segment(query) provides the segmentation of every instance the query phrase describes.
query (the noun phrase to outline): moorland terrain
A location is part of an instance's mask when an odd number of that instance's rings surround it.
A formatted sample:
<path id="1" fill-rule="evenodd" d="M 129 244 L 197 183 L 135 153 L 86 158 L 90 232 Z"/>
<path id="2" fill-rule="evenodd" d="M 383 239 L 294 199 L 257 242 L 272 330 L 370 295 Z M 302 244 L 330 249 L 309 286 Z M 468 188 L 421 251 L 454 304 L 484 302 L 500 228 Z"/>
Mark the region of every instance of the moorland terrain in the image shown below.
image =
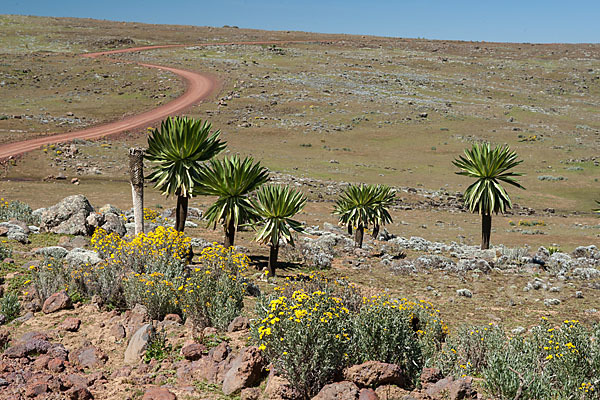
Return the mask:
<path id="1" fill-rule="evenodd" d="M 4 15 L 0 16 L 1 58 L 0 66 L 0 145 L 84 129 L 145 112 L 183 95 L 186 84 L 171 72 L 139 66 L 138 62 L 207 73 L 219 79 L 219 89 L 201 102 L 186 109 L 182 114 L 209 120 L 227 142 L 229 154 L 251 155 L 271 170 L 271 181 L 290 184 L 306 193 L 309 202 L 297 218 L 311 227 L 299 250 L 285 250 L 281 257 L 286 262 L 276 278 L 268 280 L 260 271 L 269 249 L 252 242 L 253 231 L 242 231 L 237 242 L 251 258 L 250 268 L 261 291 L 270 293 L 287 278 L 318 270 L 330 279 L 345 278 L 369 294 L 386 294 L 430 301 L 453 332 L 465 323 L 502 325 L 508 330 L 529 329 L 545 316 L 553 325 L 569 319 L 589 323 L 598 321 L 598 275 L 580 269 L 600 267 L 599 250 L 579 247 L 600 244 L 600 219 L 592 211 L 600 197 L 600 44 L 529 44 L 442 41 L 206 27 L 154 25 L 77 19 Z M 142 397 L 144 385 L 167 382 L 179 396 L 226 398 L 219 381 L 183 385 L 185 373 L 174 364 L 128 369 L 121 360 L 129 339 L 139 326 L 135 312 L 124 315 L 92 302 L 77 303 L 75 308 L 46 314 L 36 311 L 36 299 L 27 297 L 30 264 L 44 258 L 37 249 L 58 245 L 67 249 L 92 246 L 75 235 L 31 232 L 25 240 L 3 242 L 13 253 L 2 265 L 6 293 L 17 292 L 35 317 L 8 325 L 13 338 L 30 331 L 53 332 L 51 339 L 71 348 L 87 349 L 91 343 L 108 358 L 101 363 L 110 382 L 88 385 L 97 398 Z M 109 202 L 130 219 L 131 200 L 126 149 L 147 144 L 146 127 L 95 140 L 54 143 L 4 162 L 0 182 L 0 198 L 25 202 L 34 209 L 52 206 L 69 195 L 83 194 L 96 209 Z M 481 218 L 464 210 L 460 193 L 472 182 L 456 173 L 452 161 L 473 143 L 507 144 L 525 161 L 516 169 L 526 174 L 519 180 L 527 190 L 509 189 L 514 205 L 512 212 L 493 217 L 492 252 L 478 252 Z M 398 189 L 397 200 L 391 211 L 394 222 L 385 227 L 396 238 L 368 239 L 364 250 L 355 250 L 331 214 L 335 200 L 348 183 L 388 184 Z M 148 185 L 145 194 L 151 222 L 167 221 L 175 204 Z M 196 248 L 222 239 L 222 230 L 207 229 L 205 222 L 195 219 L 186 230 Z M 80 54 L 141 46 L 179 44 L 187 46 L 115 54 L 108 57 L 86 58 Z M 174 349 L 190 338 L 185 326 L 169 325 Z M 124 327 L 122 338 L 106 340 L 102 332 L 118 322 Z M 190 206 L 203 212 L 214 199 L 200 196 L 191 199 Z M 66 316 L 83 320 L 75 333 L 60 327 Z M 243 331 L 227 336 L 231 347 L 243 347 Z M 252 319 L 255 298 L 246 298 L 245 314 Z M 549 268 L 531 262 L 534 256 L 544 260 Z M 274 44 L 230 44 L 258 41 Z"/>

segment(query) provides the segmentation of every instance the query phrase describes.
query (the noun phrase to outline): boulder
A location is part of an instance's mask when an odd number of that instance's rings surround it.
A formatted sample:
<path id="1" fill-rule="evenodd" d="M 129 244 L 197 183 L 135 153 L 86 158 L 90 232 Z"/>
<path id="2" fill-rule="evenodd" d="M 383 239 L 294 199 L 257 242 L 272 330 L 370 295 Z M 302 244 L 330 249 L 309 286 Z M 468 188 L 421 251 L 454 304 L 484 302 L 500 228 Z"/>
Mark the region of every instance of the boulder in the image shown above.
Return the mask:
<path id="1" fill-rule="evenodd" d="M 98 209 L 98 213 L 99 212 L 103 214 L 107 214 L 110 213 L 115 214 L 118 216 L 124 213 L 118 208 L 117 207 L 110 204 L 106 204 L 104 205 Z"/>
<path id="2" fill-rule="evenodd" d="M 69 251 L 65 257 L 65 261 L 69 264 L 74 266 L 79 265 L 87 264 L 88 265 L 95 265 L 101 262 L 102 260 L 97 252 L 91 250 L 87 250 L 80 248 L 74 248 L 73 250 Z"/>
<path id="3" fill-rule="evenodd" d="M 358 400 L 379 400 L 379 397 L 373 389 L 366 389 L 362 388 L 359 394 Z"/>
<path id="4" fill-rule="evenodd" d="M 250 322 L 248 318 L 243 316 L 238 316 L 229 324 L 228 328 L 228 332 L 235 332 L 249 329 L 250 325 Z"/>
<path id="5" fill-rule="evenodd" d="M 184 357 L 186 359 L 194 361 L 200 359 L 207 350 L 206 346 L 202 344 L 196 343 L 186 345 L 181 348 L 181 353 Z"/>
<path id="6" fill-rule="evenodd" d="M 242 390 L 240 396 L 240 400 L 259 400 L 261 395 L 261 389 L 259 388 L 253 387 L 255 388 L 246 388 Z"/>
<path id="7" fill-rule="evenodd" d="M 178 397 L 167 389 L 162 387 L 154 387 L 146 390 L 141 400 L 176 400 Z"/>
<path id="8" fill-rule="evenodd" d="M 64 247 L 58 246 L 51 246 L 47 247 L 41 248 L 35 250 L 35 254 L 41 255 L 54 258 L 57 259 L 62 258 L 66 256 L 68 252 Z"/>
<path id="9" fill-rule="evenodd" d="M 442 379 L 443 375 L 441 371 L 437 368 L 423 368 L 420 378 L 421 383 L 423 384 L 434 383 Z"/>
<path id="10" fill-rule="evenodd" d="M 472 385 L 472 377 L 463 377 L 452 382 L 449 386 L 449 400 L 468 400 L 477 398 L 477 394 Z"/>
<path id="11" fill-rule="evenodd" d="M 131 338 L 127 347 L 124 355 L 124 359 L 125 363 L 129 364 L 134 363 L 138 363 L 143 355 L 150 341 L 151 337 L 154 332 L 153 326 L 150 324 L 145 324 L 134 333 Z"/>
<path id="12" fill-rule="evenodd" d="M 55 205 L 48 208 L 42 212 L 40 227 L 42 231 L 51 232 L 59 234 L 80 235 L 90 235 L 93 231 L 93 227 L 89 225 L 86 219 L 94 209 L 84 195 L 74 195 L 65 198 Z"/>
<path id="13" fill-rule="evenodd" d="M 6 236 L 10 240 L 14 240 L 24 244 L 28 244 L 29 242 L 28 235 L 24 229 L 19 225 L 13 223 L 7 222 L 0 222 L 0 236 Z"/>
<path id="14" fill-rule="evenodd" d="M 122 237 L 127 233 L 127 229 L 125 227 L 125 223 L 122 217 L 114 213 L 105 213 L 104 218 L 105 222 L 101 226 L 102 229 L 109 233 L 115 233 Z"/>
<path id="15" fill-rule="evenodd" d="M 63 322 L 59 324 L 57 328 L 60 330 L 70 332 L 77 332 L 79 329 L 81 322 L 81 320 L 77 318 L 71 317 L 67 318 L 63 321 Z"/>
<path id="16" fill-rule="evenodd" d="M 359 393 L 359 389 L 353 382 L 343 381 L 329 384 L 323 387 L 319 393 L 312 400 L 354 400 L 358 399 Z"/>
<path id="17" fill-rule="evenodd" d="M 230 369 L 225 375 L 222 390 L 225 395 L 230 395 L 237 392 L 246 387 L 250 387 L 259 382 L 263 374 L 265 362 L 261 352 L 257 347 L 252 346 L 244 348 L 241 352 L 233 361 Z"/>
<path id="18" fill-rule="evenodd" d="M 65 291 L 55 293 L 46 299 L 42 307 L 42 311 L 46 314 L 52 313 L 60 310 L 70 308 L 72 305 L 71 300 Z"/>
<path id="19" fill-rule="evenodd" d="M 393 384 L 402 387 L 404 387 L 410 383 L 401 367 L 395 364 L 391 364 L 374 361 L 368 361 L 362 364 L 351 366 L 344 371 L 344 375 L 345 379 L 356 384 L 360 387 L 375 387 L 386 384 Z"/>
<path id="20" fill-rule="evenodd" d="M 84 346 L 74 351 L 69 354 L 69 362 L 74 365 L 77 365 L 84 368 L 96 368 L 104 365 L 108 358 L 106 354 L 105 354 L 94 346 Z"/>
<path id="21" fill-rule="evenodd" d="M 299 400 L 304 398 L 299 392 L 298 390 L 293 387 L 289 381 L 284 378 L 273 373 L 272 369 L 267 381 L 267 382 L 262 398 L 264 400 Z"/>

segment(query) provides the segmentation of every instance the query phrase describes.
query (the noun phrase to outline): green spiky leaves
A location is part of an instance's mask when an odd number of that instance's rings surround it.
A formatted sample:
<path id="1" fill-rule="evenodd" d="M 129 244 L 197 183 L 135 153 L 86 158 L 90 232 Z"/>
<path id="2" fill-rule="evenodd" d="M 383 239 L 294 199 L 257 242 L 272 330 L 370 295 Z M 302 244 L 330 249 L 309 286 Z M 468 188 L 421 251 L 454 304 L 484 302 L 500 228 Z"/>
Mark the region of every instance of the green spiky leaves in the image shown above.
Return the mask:
<path id="1" fill-rule="evenodd" d="M 254 207 L 256 212 L 260 218 L 258 225 L 262 226 L 257 230 L 256 241 L 265 244 L 269 243 L 274 246 L 277 246 L 280 240 L 293 246 L 292 230 L 302 232 L 304 229 L 301 223 L 292 219 L 292 217 L 301 211 L 306 203 L 307 199 L 301 192 L 290 188 L 288 186 L 272 185 L 261 187 L 257 192 L 257 200 L 253 202 Z"/>
<path id="2" fill-rule="evenodd" d="M 176 194 L 186 197 L 191 197 L 194 187 L 199 180 L 199 172 L 203 168 L 202 163 L 219 154 L 227 144 L 219 139 L 220 130 L 211 133 L 212 125 L 205 121 L 190 119 L 186 117 L 169 117 L 161 123 L 161 127 L 152 131 L 148 139 L 148 148 L 144 157 L 152 163 L 153 172 L 146 178 L 155 183 L 156 188 L 166 195 Z"/>
<path id="3" fill-rule="evenodd" d="M 389 212 L 389 208 L 393 203 L 395 196 L 395 191 L 390 187 L 383 185 L 367 185 L 361 184 L 360 186 L 356 185 L 352 185 L 348 186 L 337 201 L 333 213 L 339 216 L 340 224 L 366 227 L 370 225 L 382 225 L 393 222 Z"/>
<path id="4" fill-rule="evenodd" d="M 268 180 L 268 170 L 258 162 L 254 163 L 254 158 L 248 157 L 242 160 L 237 156 L 232 157 L 226 157 L 222 160 L 211 159 L 208 168 L 201 170 L 198 175 L 199 183 L 194 189 L 194 194 L 214 196 L 218 197 L 215 203 L 209 207 L 205 214 L 205 218 L 215 227 L 218 222 L 226 226 L 233 220 L 234 226 L 238 226 L 242 224 L 256 222 L 258 217 L 248 196 L 251 192 L 255 190 Z"/>
<path id="5" fill-rule="evenodd" d="M 506 183 L 524 189 L 514 178 L 523 174 L 512 172 L 510 170 L 520 164 L 523 160 L 517 160 L 517 154 L 506 146 L 496 146 L 493 150 L 489 144 L 474 144 L 471 149 L 466 149 L 464 155 L 453 161 L 453 164 L 461 170 L 457 174 L 474 178 L 477 180 L 465 190 L 464 197 L 465 204 L 470 211 L 489 216 L 493 213 L 504 212 L 512 207 L 511 199 L 501 183 Z"/>

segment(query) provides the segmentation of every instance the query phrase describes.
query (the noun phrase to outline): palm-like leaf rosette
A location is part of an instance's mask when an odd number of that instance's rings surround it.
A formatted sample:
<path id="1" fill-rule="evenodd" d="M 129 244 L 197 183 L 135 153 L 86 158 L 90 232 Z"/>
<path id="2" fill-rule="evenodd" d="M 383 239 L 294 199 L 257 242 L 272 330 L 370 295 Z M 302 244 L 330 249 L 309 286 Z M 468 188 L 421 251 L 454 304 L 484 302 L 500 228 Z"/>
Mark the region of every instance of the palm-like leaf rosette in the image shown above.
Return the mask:
<path id="1" fill-rule="evenodd" d="M 464 195 L 465 204 L 471 212 L 489 215 L 493 213 L 504 212 L 512 207 L 511 199 L 501 183 L 507 183 L 519 188 L 524 189 L 514 178 L 524 174 L 509 171 L 523 161 L 518 159 L 515 152 L 510 150 L 508 146 L 498 146 L 492 149 L 490 145 L 486 144 L 474 144 L 471 149 L 466 149 L 464 155 L 453 161 L 453 164 L 461 170 L 457 174 L 478 179 L 466 189 Z"/>
<path id="2" fill-rule="evenodd" d="M 145 158 L 152 163 L 153 172 L 146 178 L 155 183 L 155 187 L 165 195 L 175 194 L 186 197 L 191 197 L 194 187 L 199 180 L 199 174 L 203 162 L 211 159 L 222 151 L 227 144 L 219 139 L 220 129 L 212 132 L 212 125 L 205 121 L 190 119 L 186 117 L 169 117 L 161 123 L 161 127 L 152 131 L 148 139 L 148 147 Z"/>
<path id="3" fill-rule="evenodd" d="M 226 227 L 230 226 L 237 227 L 243 224 L 256 222 L 258 217 L 248 195 L 268 180 L 268 170 L 258 163 L 254 163 L 254 158 L 247 157 L 243 160 L 236 156 L 222 158 L 222 160 L 214 159 L 210 161 L 210 165 L 205 169 L 199 172 L 199 184 L 195 189 L 195 194 L 214 196 L 219 198 L 208 208 L 204 216 L 215 229 L 217 223 L 221 223 Z"/>
<path id="4" fill-rule="evenodd" d="M 280 240 L 293 246 L 294 243 L 292 235 L 292 231 L 302 232 L 304 229 L 301 223 L 292 219 L 292 217 L 300 212 L 306 204 L 307 198 L 300 192 L 287 186 L 275 185 L 261 187 L 257 192 L 257 199 L 253 202 L 254 208 L 260 219 L 259 224 L 263 226 L 257 230 L 256 241 L 265 244 L 269 243 L 274 246 L 277 246 Z"/>

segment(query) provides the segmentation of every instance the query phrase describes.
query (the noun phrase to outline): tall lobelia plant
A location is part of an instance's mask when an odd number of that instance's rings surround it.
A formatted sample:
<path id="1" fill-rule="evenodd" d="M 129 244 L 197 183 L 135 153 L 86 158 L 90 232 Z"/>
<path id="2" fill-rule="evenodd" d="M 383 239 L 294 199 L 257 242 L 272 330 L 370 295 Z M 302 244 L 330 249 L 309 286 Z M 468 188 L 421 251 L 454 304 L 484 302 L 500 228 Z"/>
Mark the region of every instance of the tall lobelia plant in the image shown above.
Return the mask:
<path id="1" fill-rule="evenodd" d="M 218 222 L 224 226 L 225 239 L 224 244 L 226 248 L 234 246 L 235 234 L 240 225 L 250 223 L 255 223 L 259 218 L 248 196 L 268 180 L 268 170 L 258 162 L 254 163 L 254 158 L 248 157 L 242 160 L 237 155 L 232 157 L 225 157 L 221 160 L 211 159 L 209 167 L 199 172 L 199 184 L 194 190 L 196 194 L 214 196 L 218 197 L 214 204 L 209 207 L 204 216 L 215 229 Z"/>
<path id="2" fill-rule="evenodd" d="M 299 191 L 292 189 L 287 186 L 273 185 L 269 186 L 262 186 L 257 192 L 257 199 L 253 203 L 254 208 L 260 219 L 255 226 L 263 226 L 258 229 L 255 240 L 264 244 L 269 244 L 270 250 L 268 265 L 269 274 L 274 277 L 277 263 L 280 241 L 294 245 L 292 234 L 292 230 L 302 232 L 304 229 L 301 223 L 292 219 L 297 214 L 302 210 L 307 200 L 305 196 Z"/>
<path id="3" fill-rule="evenodd" d="M 336 202 L 333 213 L 334 215 L 338 215 L 340 223 L 348 227 L 348 231 L 351 235 L 353 227 L 356 227 L 355 236 L 355 243 L 356 247 L 362 247 L 364 235 L 364 230 L 370 226 L 377 230 L 382 225 L 393 222 L 389 212 L 389 208 L 393 203 L 395 196 L 395 191 L 389 187 L 384 185 L 367 185 L 361 184 L 360 186 L 356 185 L 351 185 L 347 187 Z"/>
<path id="4" fill-rule="evenodd" d="M 518 188 L 525 189 L 513 178 L 524 174 L 509 171 L 520 164 L 523 160 L 517 160 L 517 154 L 506 145 L 502 146 L 496 146 L 493 150 L 489 143 L 481 144 L 475 143 L 471 149 L 466 149 L 464 155 L 453 161 L 453 164 L 461 170 L 457 174 L 474 178 L 477 180 L 464 191 L 464 203 L 471 212 L 476 212 L 482 215 L 482 238 L 481 249 L 489 249 L 491 232 L 492 213 L 504 212 L 512 207 L 511 199 L 501 183 L 507 183 Z"/>
<path id="5" fill-rule="evenodd" d="M 148 147 L 144 157 L 151 162 L 153 171 L 147 178 L 166 196 L 177 195 L 176 221 L 175 229 L 180 232 L 184 231 L 188 208 L 188 200 L 192 195 L 199 178 L 200 171 L 204 168 L 203 162 L 211 159 L 220 153 L 226 146 L 226 142 L 219 140 L 220 130 L 212 131 L 212 125 L 206 121 L 191 119 L 184 117 L 169 117 L 161 123 L 161 127 L 152 131 L 148 139 Z"/>

